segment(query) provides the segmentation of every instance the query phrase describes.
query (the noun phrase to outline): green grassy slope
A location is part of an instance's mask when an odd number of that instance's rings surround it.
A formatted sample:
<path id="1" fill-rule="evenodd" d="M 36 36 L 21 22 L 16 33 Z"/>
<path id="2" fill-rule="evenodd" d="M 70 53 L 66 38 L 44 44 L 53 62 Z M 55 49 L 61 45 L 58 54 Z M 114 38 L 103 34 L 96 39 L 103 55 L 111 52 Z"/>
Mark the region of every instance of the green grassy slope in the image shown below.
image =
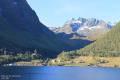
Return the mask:
<path id="1" fill-rule="evenodd" d="M 110 31 L 102 38 L 93 43 L 94 44 L 89 45 L 86 47 L 82 49 L 77 51 L 78 54 L 81 54 L 90 55 L 88 54 L 93 55 L 108 56 L 119 56 L 120 54 L 120 21 L 119 23 L 115 25 L 111 31 Z"/>
<path id="2" fill-rule="evenodd" d="M 100 57 L 107 56 L 120 56 L 120 22 L 114 26 L 111 31 L 110 31 L 101 38 L 97 40 L 93 43 L 87 46 L 86 47 L 79 50 L 67 52 L 60 53 L 65 56 L 102 56 Z"/>

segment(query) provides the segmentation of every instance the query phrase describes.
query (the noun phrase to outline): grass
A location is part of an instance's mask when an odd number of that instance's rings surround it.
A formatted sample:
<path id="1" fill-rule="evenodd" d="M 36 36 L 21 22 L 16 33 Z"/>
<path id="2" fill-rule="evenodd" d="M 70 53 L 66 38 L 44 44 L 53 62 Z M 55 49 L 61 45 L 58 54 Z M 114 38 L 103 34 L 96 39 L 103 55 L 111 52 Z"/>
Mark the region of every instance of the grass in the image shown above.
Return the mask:
<path id="1" fill-rule="evenodd" d="M 43 64 L 41 60 L 32 60 L 28 62 L 27 61 L 23 61 L 17 62 L 15 63 L 19 66 L 43 66 Z"/>
<path id="2" fill-rule="evenodd" d="M 51 65 L 55 65 L 68 66 L 83 66 L 81 67 L 86 66 L 92 66 L 107 67 L 120 67 L 120 57 L 100 57 L 86 56 L 80 56 L 80 57 L 72 59 L 68 60 L 70 59 L 66 60 L 64 60 L 59 58 L 52 60 L 48 63 Z"/>

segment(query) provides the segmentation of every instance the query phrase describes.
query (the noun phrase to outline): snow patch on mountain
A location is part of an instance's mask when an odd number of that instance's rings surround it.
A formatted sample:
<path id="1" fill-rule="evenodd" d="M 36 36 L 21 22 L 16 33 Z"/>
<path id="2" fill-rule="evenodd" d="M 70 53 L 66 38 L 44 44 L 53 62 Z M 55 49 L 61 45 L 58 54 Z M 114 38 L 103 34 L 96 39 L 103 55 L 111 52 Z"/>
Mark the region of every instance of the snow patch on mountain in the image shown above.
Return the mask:
<path id="1" fill-rule="evenodd" d="M 87 36 L 91 35 L 95 35 L 99 34 L 99 35 L 107 32 L 112 28 L 112 24 L 111 26 L 110 24 L 105 22 L 106 21 L 96 19 L 94 18 L 87 18 L 89 19 L 79 17 L 78 19 L 71 18 L 73 19 L 66 21 L 63 27 L 61 27 L 52 29 L 50 29 L 56 33 L 66 33 L 67 34 L 76 33 L 80 35 Z"/>

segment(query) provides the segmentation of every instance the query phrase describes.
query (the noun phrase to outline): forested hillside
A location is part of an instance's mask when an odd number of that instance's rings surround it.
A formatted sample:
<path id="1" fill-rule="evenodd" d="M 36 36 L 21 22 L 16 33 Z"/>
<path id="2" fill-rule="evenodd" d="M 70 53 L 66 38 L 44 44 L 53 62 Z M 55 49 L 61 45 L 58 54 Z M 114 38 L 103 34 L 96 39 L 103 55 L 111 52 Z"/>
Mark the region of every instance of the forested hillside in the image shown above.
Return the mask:
<path id="1" fill-rule="evenodd" d="M 74 51 L 66 52 L 61 53 L 64 54 L 75 56 L 75 55 L 80 56 L 90 56 L 88 55 L 95 56 L 120 56 L 120 22 L 114 26 L 112 30 L 108 32 L 105 36 L 100 39 L 97 40 L 93 43 L 89 45 L 82 49 Z"/>
<path id="2" fill-rule="evenodd" d="M 65 44 L 51 31 L 43 24 L 40 22 L 35 12 L 29 5 L 26 0 L 0 0 L 0 49 L 6 49 L 7 51 L 8 52 L 19 53 L 27 51 L 34 51 L 36 49 L 41 54 L 47 56 L 45 57 L 57 55 L 56 53 L 58 53 L 65 48 Z M 0 54 L 2 54 L 2 50 L 1 52 Z"/>
<path id="3" fill-rule="evenodd" d="M 113 29 L 107 33 L 104 37 L 98 40 L 92 44 L 76 52 L 79 54 L 92 55 L 109 56 L 119 56 L 120 54 L 120 21 L 119 23 L 115 25 Z"/>

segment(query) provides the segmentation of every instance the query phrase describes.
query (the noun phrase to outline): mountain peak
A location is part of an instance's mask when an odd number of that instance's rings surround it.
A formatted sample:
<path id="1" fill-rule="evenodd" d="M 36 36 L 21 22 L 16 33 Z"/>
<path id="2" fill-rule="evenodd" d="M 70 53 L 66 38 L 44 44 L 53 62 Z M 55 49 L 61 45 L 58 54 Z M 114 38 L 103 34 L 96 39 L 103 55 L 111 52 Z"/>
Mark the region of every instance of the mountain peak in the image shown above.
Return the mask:
<path id="1" fill-rule="evenodd" d="M 95 36 L 98 31 L 98 34 L 103 34 L 110 30 L 112 27 L 111 25 L 102 20 L 101 20 L 94 18 L 84 18 L 80 17 L 77 19 L 73 18 L 70 20 L 66 21 L 63 27 L 57 28 L 53 30 L 55 33 L 62 33 L 63 32 L 67 34 L 76 33 L 80 35 L 87 36 L 95 35 L 93 36 Z"/>

